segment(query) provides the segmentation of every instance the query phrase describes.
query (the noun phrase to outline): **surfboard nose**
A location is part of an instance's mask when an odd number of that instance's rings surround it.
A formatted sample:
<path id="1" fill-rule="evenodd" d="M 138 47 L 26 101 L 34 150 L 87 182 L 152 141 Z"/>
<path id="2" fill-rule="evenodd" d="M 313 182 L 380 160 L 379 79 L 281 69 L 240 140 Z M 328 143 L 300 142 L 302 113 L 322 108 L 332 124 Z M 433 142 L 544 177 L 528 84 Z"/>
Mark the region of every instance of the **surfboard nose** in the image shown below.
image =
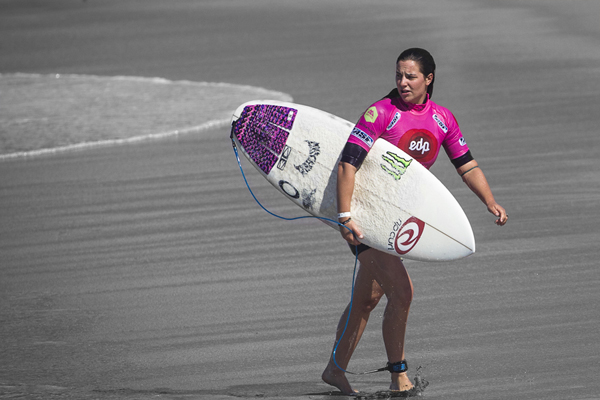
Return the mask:
<path id="1" fill-rule="evenodd" d="M 473 233 L 471 229 L 463 229 L 461 236 L 455 233 L 451 236 L 431 226 L 425 225 L 420 242 L 405 256 L 409 258 L 424 261 L 451 261 L 456 260 L 470 256 L 475 252 L 475 242 Z"/>

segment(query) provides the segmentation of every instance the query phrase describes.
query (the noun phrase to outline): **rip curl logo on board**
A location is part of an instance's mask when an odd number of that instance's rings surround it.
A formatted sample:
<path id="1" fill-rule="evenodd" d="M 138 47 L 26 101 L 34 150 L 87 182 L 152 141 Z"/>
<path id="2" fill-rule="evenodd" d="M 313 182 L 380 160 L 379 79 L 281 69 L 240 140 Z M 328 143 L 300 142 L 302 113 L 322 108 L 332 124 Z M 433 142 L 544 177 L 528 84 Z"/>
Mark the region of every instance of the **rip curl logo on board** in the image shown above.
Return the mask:
<path id="1" fill-rule="evenodd" d="M 412 160 L 407 160 L 388 150 L 387 155 L 382 155 L 382 159 L 388 163 L 386 164 L 380 164 L 383 170 L 393 177 L 395 180 L 399 180 L 406 171 L 410 164 L 411 164 Z"/>
<path id="2" fill-rule="evenodd" d="M 394 243 L 394 249 L 398 254 L 403 255 L 412 250 L 418 242 L 425 228 L 425 223 L 419 219 L 413 216 L 404 223 L 396 233 Z"/>
<path id="3" fill-rule="evenodd" d="M 418 161 L 422 163 L 426 163 L 434 159 L 437 154 L 438 148 L 438 142 L 436 137 L 430 131 L 423 129 L 411 129 L 404 134 L 400 139 L 397 146 Z"/>

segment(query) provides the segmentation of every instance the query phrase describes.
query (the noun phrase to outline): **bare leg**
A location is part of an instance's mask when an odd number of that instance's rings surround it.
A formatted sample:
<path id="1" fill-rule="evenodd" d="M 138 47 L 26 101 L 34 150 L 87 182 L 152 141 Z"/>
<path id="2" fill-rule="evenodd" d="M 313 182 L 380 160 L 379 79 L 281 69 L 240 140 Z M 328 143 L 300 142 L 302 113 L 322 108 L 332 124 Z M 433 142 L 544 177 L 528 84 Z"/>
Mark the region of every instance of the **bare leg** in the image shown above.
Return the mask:
<path id="1" fill-rule="evenodd" d="M 335 363 L 333 351 L 329 362 L 322 375 L 323 381 L 338 388 L 344 394 L 353 394 L 357 392 L 352 388 L 344 373 L 338 366 L 346 370 L 351 357 L 363 333 L 369 318 L 370 313 L 378 303 L 383 293 L 383 291 L 372 275 L 369 268 L 363 268 L 361 260 L 361 266 L 357 274 L 354 290 L 352 309 L 350 311 L 350 317 L 348 321 L 348 313 L 350 306 L 349 304 L 341 317 L 337 328 L 336 337 L 336 344 L 339 340 L 339 344 L 335 350 Z M 362 259 L 362 255 L 370 251 L 367 251 L 360 255 L 360 259 Z M 346 330 L 342 337 L 345 326 Z M 348 323 L 346 328 L 347 319 Z"/>
<path id="2" fill-rule="evenodd" d="M 384 314 L 382 328 L 384 342 L 388 359 L 392 363 L 401 361 L 405 359 L 404 347 L 406 328 L 409 311 L 413 295 L 413 288 L 411 280 L 400 258 L 389 254 L 373 250 L 370 255 L 372 264 L 371 272 L 385 293 L 388 302 Z M 406 373 L 392 373 L 390 389 L 402 391 L 411 389 L 413 385 Z"/>
<path id="3" fill-rule="evenodd" d="M 340 367 L 345 370 L 366 326 L 371 311 L 378 303 L 381 297 L 385 292 L 388 302 L 385 310 L 382 328 L 384 342 L 388 359 L 392 363 L 404 360 L 404 345 L 407 320 L 413 293 L 413 287 L 409 276 L 400 258 L 396 256 L 378 251 L 370 248 L 359 255 L 361 265 L 356 279 L 354 293 L 354 300 L 346 330 L 336 350 L 335 359 Z M 334 364 L 333 353 L 328 365 L 322 375 L 322 379 L 327 383 L 336 387 L 344 394 L 351 394 L 356 393 L 351 387 L 343 371 Z M 411 389 L 413 385 L 406 373 L 392 373 L 390 389 L 402 391 Z M 339 321 L 336 339 L 336 344 L 343 331 L 348 313 L 349 305 Z"/>

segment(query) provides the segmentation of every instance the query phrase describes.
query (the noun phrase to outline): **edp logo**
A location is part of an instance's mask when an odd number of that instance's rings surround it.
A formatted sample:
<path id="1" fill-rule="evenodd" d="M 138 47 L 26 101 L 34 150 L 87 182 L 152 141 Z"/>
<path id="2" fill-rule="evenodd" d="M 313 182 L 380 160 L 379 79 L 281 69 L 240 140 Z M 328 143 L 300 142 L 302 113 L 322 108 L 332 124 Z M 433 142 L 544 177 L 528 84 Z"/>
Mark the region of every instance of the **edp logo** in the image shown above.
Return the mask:
<path id="1" fill-rule="evenodd" d="M 409 150 L 415 152 L 420 152 L 421 154 L 425 154 L 425 153 L 430 151 L 430 145 L 428 141 L 425 141 L 423 137 L 421 137 L 420 140 L 416 141 L 414 140 L 410 142 L 409 146 Z"/>

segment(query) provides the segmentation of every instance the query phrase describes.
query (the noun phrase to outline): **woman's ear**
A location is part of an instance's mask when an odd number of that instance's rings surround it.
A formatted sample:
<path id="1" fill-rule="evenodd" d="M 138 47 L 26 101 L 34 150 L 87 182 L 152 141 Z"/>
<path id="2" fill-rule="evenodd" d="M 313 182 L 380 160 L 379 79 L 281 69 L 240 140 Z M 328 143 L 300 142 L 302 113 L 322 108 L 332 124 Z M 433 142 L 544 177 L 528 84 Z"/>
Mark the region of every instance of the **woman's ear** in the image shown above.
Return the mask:
<path id="1" fill-rule="evenodd" d="M 427 86 L 433 81 L 433 77 L 434 77 L 433 73 L 431 73 L 425 78 L 425 82 Z"/>

